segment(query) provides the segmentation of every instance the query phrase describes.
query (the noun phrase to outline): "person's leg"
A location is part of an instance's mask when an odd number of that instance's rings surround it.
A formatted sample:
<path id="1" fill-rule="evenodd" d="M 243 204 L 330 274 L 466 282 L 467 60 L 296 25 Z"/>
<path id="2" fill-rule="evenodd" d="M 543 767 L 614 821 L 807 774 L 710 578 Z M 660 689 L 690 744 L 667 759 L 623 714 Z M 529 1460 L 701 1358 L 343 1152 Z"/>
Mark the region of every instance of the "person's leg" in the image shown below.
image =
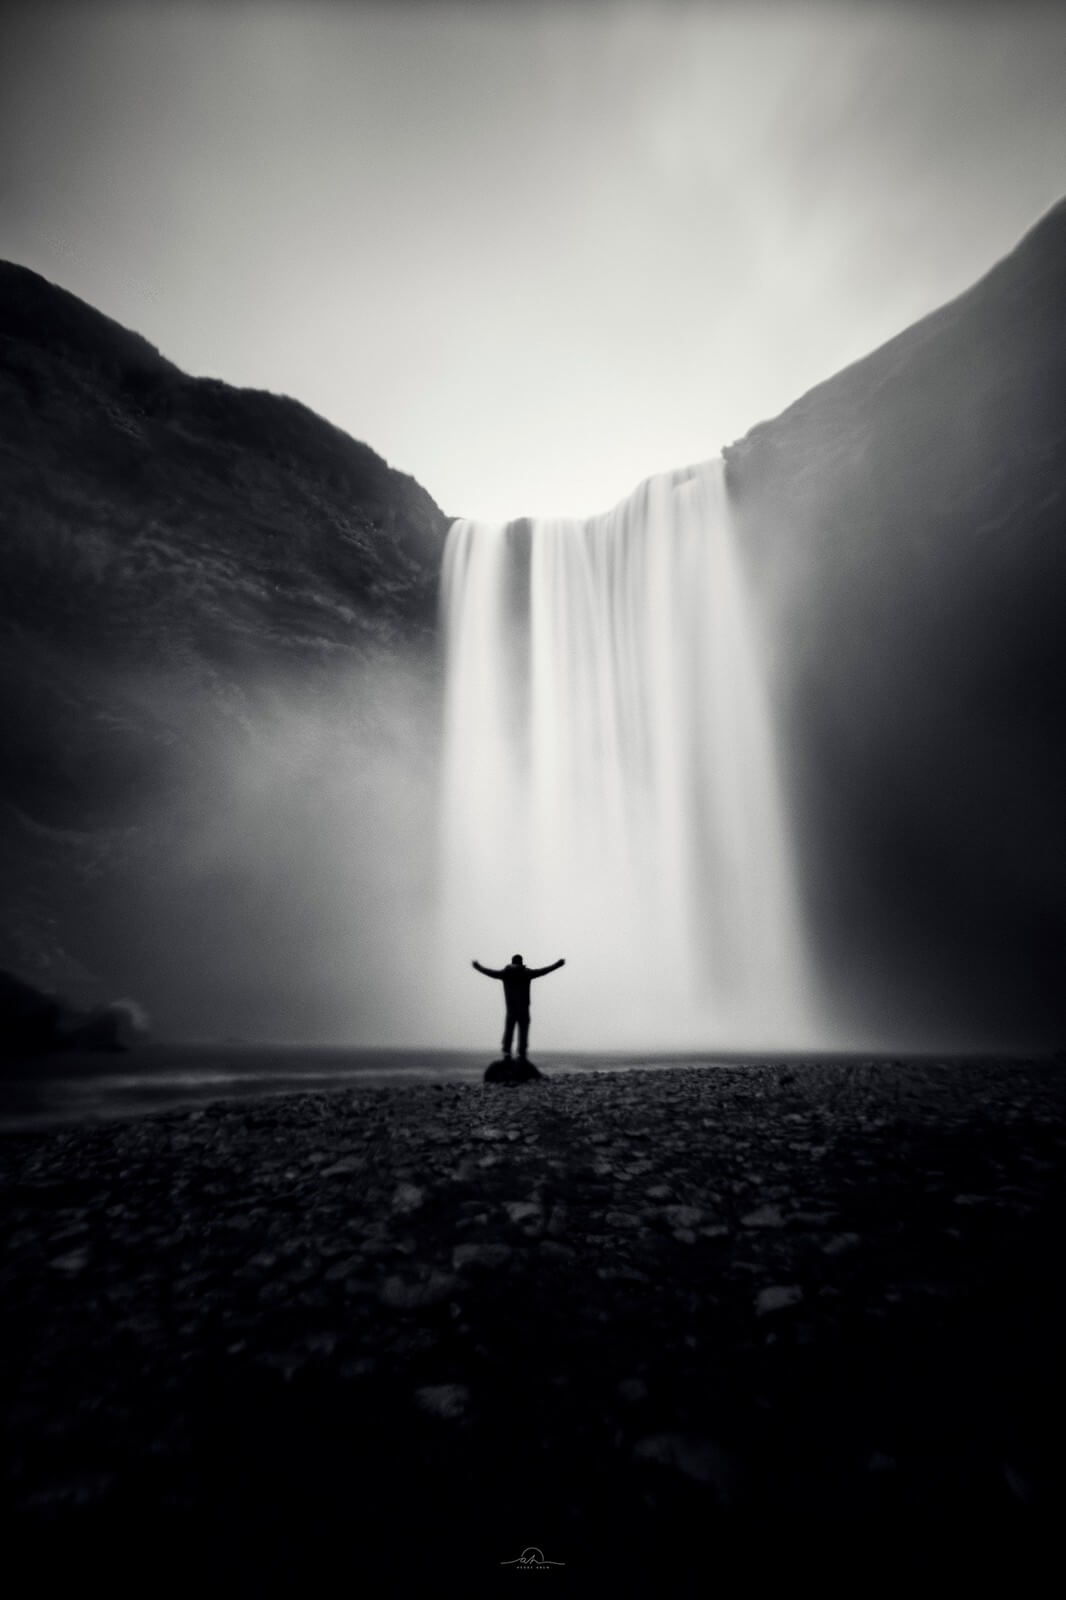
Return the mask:
<path id="1" fill-rule="evenodd" d="M 530 1022 L 528 1016 L 521 1018 L 518 1022 L 518 1038 L 519 1054 L 520 1058 L 524 1060 L 527 1055 L 528 1038 Z"/>
<path id="2" fill-rule="evenodd" d="M 508 1010 L 506 1017 L 505 1028 L 502 1041 L 503 1054 L 508 1057 L 511 1055 L 513 1034 L 515 1025 L 515 1018 L 512 1013 Z"/>

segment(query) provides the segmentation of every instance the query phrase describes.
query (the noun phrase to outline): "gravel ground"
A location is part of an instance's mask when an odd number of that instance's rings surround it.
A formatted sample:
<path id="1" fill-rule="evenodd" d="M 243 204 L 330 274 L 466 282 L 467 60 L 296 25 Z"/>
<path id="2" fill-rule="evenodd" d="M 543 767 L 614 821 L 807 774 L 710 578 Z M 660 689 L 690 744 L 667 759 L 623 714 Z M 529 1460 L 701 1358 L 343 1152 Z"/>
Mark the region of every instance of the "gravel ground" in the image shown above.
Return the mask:
<path id="1" fill-rule="evenodd" d="M 927 1549 L 1032 1551 L 1064 1508 L 1063 1407 L 1055 1393 L 1066 1326 L 1062 1249 L 1065 1068 L 1059 1063 L 829 1063 L 562 1075 L 518 1089 L 432 1083 L 213 1104 L 205 1108 L 0 1140 L 6 1242 L 2 1278 L 7 1366 L 9 1549 L 29 1550 L 37 1564 L 154 1590 L 210 1572 L 236 1594 L 274 1587 L 313 1595 L 337 1583 L 371 1593 L 423 1593 L 452 1581 L 471 1594 L 533 1581 L 597 1592 L 707 1593 L 734 1555 L 755 1575 L 840 1553 L 861 1539 L 867 1562 Z"/>

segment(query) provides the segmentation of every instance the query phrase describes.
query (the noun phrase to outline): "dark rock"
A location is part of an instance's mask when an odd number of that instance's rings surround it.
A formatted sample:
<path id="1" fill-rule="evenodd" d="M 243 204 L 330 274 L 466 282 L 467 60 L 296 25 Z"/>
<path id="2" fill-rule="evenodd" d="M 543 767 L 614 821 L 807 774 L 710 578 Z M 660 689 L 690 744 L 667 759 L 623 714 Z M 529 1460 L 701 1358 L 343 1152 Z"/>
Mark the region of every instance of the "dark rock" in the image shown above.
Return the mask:
<path id="1" fill-rule="evenodd" d="M 541 1080 L 543 1076 L 532 1062 L 503 1058 L 490 1064 L 484 1075 L 484 1082 L 511 1086 Z"/>
<path id="2" fill-rule="evenodd" d="M 56 1048 L 57 1034 L 64 1007 L 53 997 L 46 995 L 7 972 L 0 972 L 0 1051 L 4 1056 L 23 1057 L 43 1053 Z"/>
<path id="3" fill-rule="evenodd" d="M 108 1006 L 90 1013 L 85 1018 L 60 1031 L 58 1042 L 59 1048 L 91 1050 L 122 1051 L 128 1047 L 124 1035 L 126 1020 L 122 1012 Z"/>
<path id="4" fill-rule="evenodd" d="M 122 1051 L 147 1036 L 147 1025 L 140 1008 L 133 1001 L 117 1001 L 87 1012 L 78 1010 L 56 996 L 43 993 L 9 973 L 0 972 L 0 1057 L 23 1059 L 62 1050 Z"/>

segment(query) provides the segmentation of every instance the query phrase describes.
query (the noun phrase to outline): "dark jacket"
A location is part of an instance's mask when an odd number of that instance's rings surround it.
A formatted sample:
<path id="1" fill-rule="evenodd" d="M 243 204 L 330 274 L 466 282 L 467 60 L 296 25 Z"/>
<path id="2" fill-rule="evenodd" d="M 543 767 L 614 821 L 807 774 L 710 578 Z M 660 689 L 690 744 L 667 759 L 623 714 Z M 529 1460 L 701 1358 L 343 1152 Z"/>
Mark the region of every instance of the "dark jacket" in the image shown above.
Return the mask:
<path id="1" fill-rule="evenodd" d="M 478 972 L 503 981 L 507 1012 L 517 1017 L 527 1016 L 529 1011 L 530 987 L 532 979 L 551 973 L 563 965 L 565 961 L 561 960 L 539 969 L 511 964 L 502 969 L 490 969 L 476 962 L 474 964 Z"/>

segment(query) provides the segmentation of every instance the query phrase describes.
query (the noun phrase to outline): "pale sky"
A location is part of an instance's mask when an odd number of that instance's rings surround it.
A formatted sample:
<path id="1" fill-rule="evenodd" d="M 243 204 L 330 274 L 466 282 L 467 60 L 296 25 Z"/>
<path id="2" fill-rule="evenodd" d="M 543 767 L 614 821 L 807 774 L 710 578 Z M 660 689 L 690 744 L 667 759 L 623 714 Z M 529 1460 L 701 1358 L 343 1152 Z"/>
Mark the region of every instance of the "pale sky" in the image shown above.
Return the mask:
<path id="1" fill-rule="evenodd" d="M 645 475 L 703 459 L 977 279 L 1066 191 L 1066 6 L 1023 3 L 653 3 L 345 4 L 340 0 L 98 3 L 29 0 L 0 8 L 0 254 L 42 273 L 143 334 L 187 371 L 293 395 L 416 477 L 450 515 L 590 514 L 616 502 Z"/>

